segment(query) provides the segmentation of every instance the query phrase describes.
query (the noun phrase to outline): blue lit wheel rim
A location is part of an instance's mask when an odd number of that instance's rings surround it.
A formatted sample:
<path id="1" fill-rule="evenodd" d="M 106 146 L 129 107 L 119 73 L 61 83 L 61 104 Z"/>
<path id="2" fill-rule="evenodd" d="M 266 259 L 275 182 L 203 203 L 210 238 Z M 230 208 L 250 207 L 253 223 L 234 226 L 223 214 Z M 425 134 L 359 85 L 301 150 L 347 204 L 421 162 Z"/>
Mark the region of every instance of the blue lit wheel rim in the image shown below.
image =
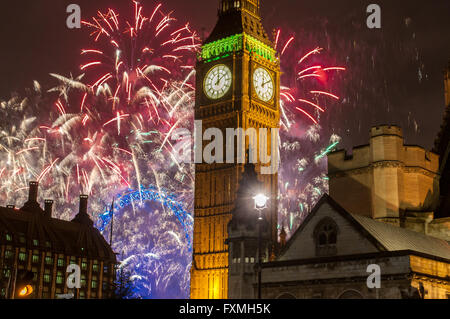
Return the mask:
<path id="1" fill-rule="evenodd" d="M 128 189 L 128 191 L 118 197 L 114 203 L 114 214 L 117 214 L 121 209 L 134 203 L 140 203 L 146 201 L 150 201 L 160 203 L 174 214 L 183 227 L 185 234 L 186 241 L 187 241 L 189 250 L 193 249 L 192 248 L 191 231 L 193 226 L 193 220 L 189 213 L 185 211 L 182 204 L 176 200 L 175 196 L 167 193 L 164 190 L 158 191 L 155 186 L 143 187 L 139 190 Z M 106 207 L 104 212 L 99 215 L 99 219 L 97 223 L 97 227 L 102 233 L 104 231 L 111 221 L 112 213 L 111 215 L 110 207 Z"/>

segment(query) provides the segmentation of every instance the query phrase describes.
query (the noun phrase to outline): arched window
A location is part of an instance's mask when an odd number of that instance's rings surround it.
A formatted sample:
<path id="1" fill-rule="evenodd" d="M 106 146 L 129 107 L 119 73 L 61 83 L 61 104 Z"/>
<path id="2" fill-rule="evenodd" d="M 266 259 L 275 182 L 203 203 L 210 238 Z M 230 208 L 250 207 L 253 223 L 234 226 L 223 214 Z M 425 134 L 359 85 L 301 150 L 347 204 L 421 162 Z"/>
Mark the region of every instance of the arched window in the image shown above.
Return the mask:
<path id="1" fill-rule="evenodd" d="M 277 299 L 296 299 L 296 298 L 293 294 L 289 293 L 283 293 L 276 298 Z"/>
<path id="2" fill-rule="evenodd" d="M 343 292 L 339 295 L 338 299 L 364 299 L 363 295 L 358 291 L 356 290 L 350 289 Z"/>
<path id="3" fill-rule="evenodd" d="M 324 217 L 316 226 L 314 232 L 314 239 L 316 247 L 316 256 L 331 256 L 336 254 L 337 250 L 336 246 L 337 242 L 338 229 L 337 225 L 332 218 L 328 217 Z"/>

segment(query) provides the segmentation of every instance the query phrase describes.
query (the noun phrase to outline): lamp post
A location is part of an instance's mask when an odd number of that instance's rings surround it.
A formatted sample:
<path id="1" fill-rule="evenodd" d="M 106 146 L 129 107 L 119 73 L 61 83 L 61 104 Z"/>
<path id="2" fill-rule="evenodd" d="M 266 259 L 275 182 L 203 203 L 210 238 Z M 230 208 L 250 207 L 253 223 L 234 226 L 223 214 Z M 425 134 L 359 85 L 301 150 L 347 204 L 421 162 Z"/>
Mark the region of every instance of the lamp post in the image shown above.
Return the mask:
<path id="1" fill-rule="evenodd" d="M 257 296 L 258 294 L 258 299 L 261 299 L 261 276 L 262 260 L 262 256 L 261 252 L 262 248 L 262 220 L 263 222 L 262 212 L 267 206 L 267 202 L 269 198 L 263 194 L 259 194 L 254 197 L 253 197 L 255 204 L 255 208 L 258 212 L 258 251 L 257 262 L 258 264 L 257 269 L 258 291 Z"/>

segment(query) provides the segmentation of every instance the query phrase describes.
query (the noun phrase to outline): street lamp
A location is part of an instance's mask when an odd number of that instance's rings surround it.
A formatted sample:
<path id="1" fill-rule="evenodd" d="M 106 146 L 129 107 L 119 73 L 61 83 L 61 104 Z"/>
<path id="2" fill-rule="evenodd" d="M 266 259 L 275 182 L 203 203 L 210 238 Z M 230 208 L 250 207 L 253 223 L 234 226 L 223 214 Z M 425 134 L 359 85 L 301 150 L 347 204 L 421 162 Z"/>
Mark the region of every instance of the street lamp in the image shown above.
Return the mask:
<path id="1" fill-rule="evenodd" d="M 33 287 L 31 285 L 27 285 L 25 286 L 20 288 L 20 291 L 18 292 L 18 296 L 22 298 L 30 295 L 33 291 Z"/>
<path id="2" fill-rule="evenodd" d="M 29 296 L 33 293 L 32 281 L 34 277 L 34 273 L 30 271 L 24 270 L 19 270 L 15 269 L 15 273 L 13 279 L 14 277 L 12 284 L 13 288 L 12 289 L 12 299 L 19 298 L 25 298 Z"/>
<path id="3" fill-rule="evenodd" d="M 268 207 L 267 206 L 267 202 L 269 198 L 265 195 L 261 193 L 253 197 L 255 204 L 255 208 L 258 212 L 258 264 L 257 268 L 258 286 L 258 299 L 261 299 L 261 276 L 262 260 L 261 256 L 262 256 L 261 252 L 262 248 L 261 242 L 262 232 L 262 220 L 263 222 L 262 214 L 262 210 L 263 210 Z"/>
<path id="4" fill-rule="evenodd" d="M 255 202 L 255 209 L 256 209 L 261 212 L 261 210 L 265 209 L 267 204 L 267 202 L 269 198 L 265 195 L 260 193 L 260 194 L 257 195 L 253 197 L 253 198 Z"/>

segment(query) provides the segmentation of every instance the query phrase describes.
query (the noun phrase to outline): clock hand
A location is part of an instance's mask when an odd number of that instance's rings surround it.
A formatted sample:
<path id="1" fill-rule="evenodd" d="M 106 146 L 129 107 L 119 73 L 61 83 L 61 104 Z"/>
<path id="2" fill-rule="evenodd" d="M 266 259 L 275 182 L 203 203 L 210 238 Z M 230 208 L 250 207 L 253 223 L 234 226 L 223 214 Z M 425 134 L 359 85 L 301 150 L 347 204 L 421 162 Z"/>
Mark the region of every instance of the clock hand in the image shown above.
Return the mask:
<path id="1" fill-rule="evenodd" d="M 223 78 L 225 77 L 225 73 L 223 76 L 222 74 L 222 77 L 218 78 L 218 80 L 216 84 L 217 86 L 219 83 L 222 79 Z"/>

